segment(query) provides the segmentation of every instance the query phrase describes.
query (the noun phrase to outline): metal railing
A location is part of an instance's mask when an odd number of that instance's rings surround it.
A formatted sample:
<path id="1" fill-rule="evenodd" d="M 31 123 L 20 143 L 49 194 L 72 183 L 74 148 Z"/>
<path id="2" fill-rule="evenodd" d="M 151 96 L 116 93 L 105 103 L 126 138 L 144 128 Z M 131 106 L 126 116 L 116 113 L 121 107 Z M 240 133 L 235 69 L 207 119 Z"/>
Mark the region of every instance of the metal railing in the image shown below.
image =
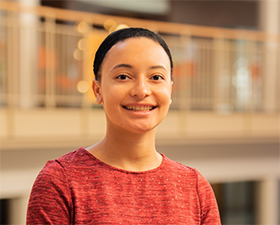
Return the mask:
<path id="1" fill-rule="evenodd" d="M 274 52 L 277 62 L 280 57 L 280 36 L 261 32 L 186 25 L 134 19 L 42 7 L 24 7 L 12 2 L 1 2 L 0 9 L 0 90 L 1 96 L 0 101 L 1 107 L 90 107 L 94 105 L 93 95 L 90 88 L 93 77 L 92 64 L 95 50 L 104 37 L 112 30 L 125 26 L 139 26 L 148 28 L 157 32 L 165 39 L 170 47 L 174 60 L 174 70 L 173 109 L 200 110 L 217 110 L 222 113 L 227 113 L 233 111 L 251 111 L 255 112 L 264 110 L 265 83 L 267 74 L 265 68 L 269 66 L 265 60 L 267 44 L 274 44 Z M 279 110 L 279 93 L 273 93 L 278 96 L 275 99 L 276 109 Z M 275 78 L 275 90 L 280 90 L 279 78 Z M 279 72 L 279 64 L 274 64 L 275 70 Z"/>

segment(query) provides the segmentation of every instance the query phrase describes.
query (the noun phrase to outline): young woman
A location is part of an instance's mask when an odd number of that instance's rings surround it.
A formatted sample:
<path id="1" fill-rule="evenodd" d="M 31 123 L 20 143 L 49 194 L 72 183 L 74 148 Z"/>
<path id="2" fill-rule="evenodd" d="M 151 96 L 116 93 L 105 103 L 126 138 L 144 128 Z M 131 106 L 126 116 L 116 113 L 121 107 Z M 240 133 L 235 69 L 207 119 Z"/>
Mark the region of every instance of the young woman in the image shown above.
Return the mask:
<path id="1" fill-rule="evenodd" d="M 165 118 L 171 102 L 172 80 L 172 70 L 173 66 L 171 54 L 165 42 L 156 34 L 148 30 L 140 28 L 127 28 L 110 34 L 100 46 L 96 54 L 94 64 L 95 79 L 93 83 L 93 90 L 98 104 L 102 104 L 106 115 L 107 127 L 106 134 L 103 140 L 91 147 L 79 149 L 47 163 L 35 181 L 30 198 L 27 216 L 27 224 L 178 224 L 209 224 L 221 224 L 216 200 L 210 185 L 197 170 L 175 162 L 156 151 L 155 142 L 156 127 Z"/>

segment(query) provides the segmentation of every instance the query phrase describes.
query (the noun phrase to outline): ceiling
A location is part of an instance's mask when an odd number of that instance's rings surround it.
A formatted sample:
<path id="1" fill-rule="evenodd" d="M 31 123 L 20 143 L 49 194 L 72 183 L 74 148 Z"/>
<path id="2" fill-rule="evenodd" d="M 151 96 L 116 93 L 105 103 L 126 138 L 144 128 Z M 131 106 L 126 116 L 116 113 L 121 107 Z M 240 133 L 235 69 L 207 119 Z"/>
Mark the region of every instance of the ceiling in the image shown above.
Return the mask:
<path id="1" fill-rule="evenodd" d="M 78 0 L 78 1 L 103 7 L 114 9 L 124 10 L 133 12 L 150 14 L 154 14 L 163 15 L 169 12 L 170 10 L 170 5 L 168 0 L 116 0 Z"/>

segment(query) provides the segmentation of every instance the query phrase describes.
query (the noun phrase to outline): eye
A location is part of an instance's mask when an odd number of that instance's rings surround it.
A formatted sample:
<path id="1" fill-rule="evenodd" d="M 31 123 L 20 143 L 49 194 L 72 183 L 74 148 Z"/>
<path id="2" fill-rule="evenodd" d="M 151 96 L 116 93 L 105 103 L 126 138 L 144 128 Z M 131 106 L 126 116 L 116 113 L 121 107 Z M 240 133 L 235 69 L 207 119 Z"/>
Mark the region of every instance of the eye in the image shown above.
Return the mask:
<path id="1" fill-rule="evenodd" d="M 154 75 L 154 77 L 153 75 L 151 79 L 157 81 L 164 80 L 164 77 L 160 75 Z"/>
<path id="2" fill-rule="evenodd" d="M 127 75 L 121 74 L 120 76 L 119 74 L 116 78 L 120 80 L 125 80 L 129 78 Z"/>

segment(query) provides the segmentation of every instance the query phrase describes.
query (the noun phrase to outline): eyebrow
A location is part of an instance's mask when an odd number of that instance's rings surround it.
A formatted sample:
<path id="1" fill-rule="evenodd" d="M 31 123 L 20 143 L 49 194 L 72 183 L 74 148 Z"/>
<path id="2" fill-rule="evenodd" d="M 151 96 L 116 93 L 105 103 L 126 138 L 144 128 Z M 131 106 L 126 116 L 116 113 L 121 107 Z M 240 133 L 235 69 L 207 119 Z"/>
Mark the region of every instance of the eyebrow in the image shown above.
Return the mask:
<path id="1" fill-rule="evenodd" d="M 164 69 L 166 71 L 168 70 L 163 66 L 160 65 L 157 65 L 149 67 L 152 69 Z"/>
<path id="2" fill-rule="evenodd" d="M 123 68 L 128 68 L 132 69 L 134 67 L 128 64 L 117 64 L 116 67 L 115 65 L 111 71 L 116 70 L 114 69 L 125 67 Z M 150 67 L 152 69 L 164 69 L 166 71 L 168 70 L 163 66 L 159 65 L 155 65 Z"/>
<path id="3" fill-rule="evenodd" d="M 133 68 L 131 65 L 127 64 L 117 64 L 117 65 L 113 67 L 111 71 L 115 70 L 115 69 L 123 67 L 126 68 Z"/>

